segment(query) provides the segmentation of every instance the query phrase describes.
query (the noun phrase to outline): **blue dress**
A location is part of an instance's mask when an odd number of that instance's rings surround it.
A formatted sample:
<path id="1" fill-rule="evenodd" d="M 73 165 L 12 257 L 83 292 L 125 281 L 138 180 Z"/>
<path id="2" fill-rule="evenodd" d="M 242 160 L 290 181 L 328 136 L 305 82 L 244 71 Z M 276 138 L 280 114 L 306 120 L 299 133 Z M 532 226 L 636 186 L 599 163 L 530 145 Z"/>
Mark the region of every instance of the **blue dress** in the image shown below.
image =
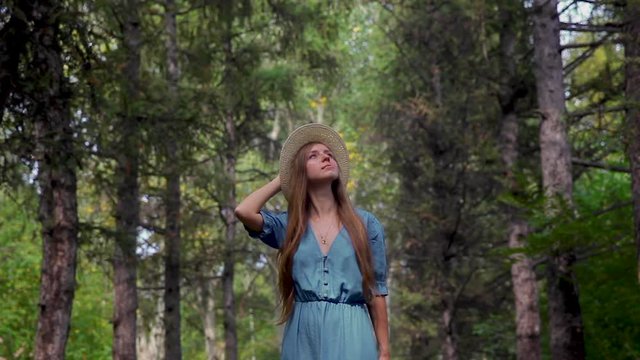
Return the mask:
<path id="1" fill-rule="evenodd" d="M 362 278 L 348 232 L 343 225 L 326 256 L 322 252 L 311 227 L 307 226 L 293 259 L 293 274 L 295 297 L 295 302 L 292 314 L 285 327 L 281 351 L 281 359 L 286 360 L 378 360 L 378 355 L 376 338 L 363 295 Z M 375 279 L 378 295 L 388 295 L 386 284 L 387 270 L 383 228 L 377 218 L 364 210 L 357 210 L 366 227 L 372 253 Z M 278 248 L 283 244 L 287 225 L 287 212 L 275 213 L 262 210 L 263 228 L 260 232 L 249 231 L 249 235 L 262 241 L 271 247 Z"/>

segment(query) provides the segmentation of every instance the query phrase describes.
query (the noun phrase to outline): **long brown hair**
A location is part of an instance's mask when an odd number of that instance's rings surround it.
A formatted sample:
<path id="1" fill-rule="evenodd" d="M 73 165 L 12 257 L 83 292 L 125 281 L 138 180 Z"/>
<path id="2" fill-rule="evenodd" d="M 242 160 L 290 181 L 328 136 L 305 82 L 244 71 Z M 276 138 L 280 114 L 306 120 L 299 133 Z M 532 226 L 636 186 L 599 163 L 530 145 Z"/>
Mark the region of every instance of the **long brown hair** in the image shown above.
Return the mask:
<path id="1" fill-rule="evenodd" d="M 284 242 L 278 253 L 278 259 L 279 277 L 278 282 L 281 304 L 281 315 L 278 323 L 285 323 L 289 318 L 293 310 L 294 302 L 294 285 L 292 273 L 293 263 L 293 257 L 297 250 L 302 236 L 306 230 L 309 218 L 309 210 L 311 203 L 308 193 L 308 180 L 306 172 L 307 155 L 314 143 L 309 143 L 302 147 L 298 152 L 292 162 L 290 197 L 288 205 L 288 224 Z M 366 302 L 371 300 L 374 294 L 374 279 L 371 252 L 369 245 L 367 231 L 346 193 L 346 184 L 339 178 L 332 183 L 332 191 L 337 204 L 337 210 L 339 219 L 344 225 L 351 239 L 363 280 L 362 286 Z"/>

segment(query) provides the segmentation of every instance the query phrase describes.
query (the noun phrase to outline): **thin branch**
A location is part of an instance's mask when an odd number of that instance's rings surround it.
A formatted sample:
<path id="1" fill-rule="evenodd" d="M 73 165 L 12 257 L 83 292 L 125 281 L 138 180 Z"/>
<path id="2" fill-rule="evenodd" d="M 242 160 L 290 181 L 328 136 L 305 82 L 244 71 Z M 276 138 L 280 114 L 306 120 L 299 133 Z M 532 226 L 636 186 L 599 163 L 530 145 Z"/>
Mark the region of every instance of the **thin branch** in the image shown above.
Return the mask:
<path id="1" fill-rule="evenodd" d="M 615 172 L 630 173 L 631 171 L 630 169 L 625 167 L 597 162 L 586 160 L 576 158 L 572 158 L 572 164 L 578 165 L 580 166 L 597 168 Z"/>
<path id="2" fill-rule="evenodd" d="M 599 107 L 593 108 L 580 111 L 570 112 L 567 116 L 572 118 L 579 119 L 586 116 L 590 115 L 607 113 L 616 112 L 620 112 L 628 110 L 625 106 L 616 106 L 614 107 L 603 108 Z"/>
<path id="3" fill-rule="evenodd" d="M 539 226 L 530 228 L 532 230 L 529 234 L 541 233 L 541 232 L 555 225 L 559 225 L 568 223 L 573 222 L 573 223 L 578 222 L 584 221 L 591 218 L 600 216 L 609 212 L 617 210 L 624 207 L 632 205 L 632 201 L 625 201 L 627 202 L 616 203 L 606 208 L 597 210 L 579 217 L 577 217 L 569 221 L 565 221 L 559 222 L 554 224 L 554 219 L 549 219 L 543 224 Z M 539 261 L 543 262 L 547 260 L 543 259 Z"/>
<path id="4" fill-rule="evenodd" d="M 597 46 L 588 49 L 581 54 L 575 59 L 570 63 L 563 68 L 564 75 L 565 77 L 568 75 L 591 56 L 596 51 L 597 47 Z"/>
<path id="5" fill-rule="evenodd" d="M 251 177 L 250 177 L 242 179 L 243 180 L 236 180 L 236 184 L 250 183 L 259 180 L 263 180 L 265 179 L 265 175 L 256 175 Z"/>
<path id="6" fill-rule="evenodd" d="M 236 170 L 236 173 L 239 174 L 255 174 L 259 176 L 268 177 L 274 176 L 273 175 L 273 174 L 265 172 L 259 169 L 255 168 L 249 168 L 251 169 L 241 170 Z"/>
<path id="7" fill-rule="evenodd" d="M 140 226 L 146 230 L 153 232 L 157 234 L 162 235 L 166 234 L 166 232 L 164 228 L 149 223 L 141 222 L 140 221 Z"/>
<path id="8" fill-rule="evenodd" d="M 595 247 L 584 253 L 576 255 L 576 263 L 592 257 L 600 256 L 601 255 L 614 253 L 618 251 L 622 250 L 623 247 L 628 246 L 633 246 L 633 244 L 625 244 L 621 245 L 615 244 L 607 245 L 599 247 Z M 625 236 L 623 235 L 619 236 L 616 241 L 620 240 Z"/>
<path id="9" fill-rule="evenodd" d="M 598 217 L 599 216 L 607 213 L 613 211 L 629 206 L 633 205 L 633 201 L 629 199 L 629 201 L 620 202 L 612 205 L 606 208 L 598 210 L 592 213 L 590 216 L 594 217 Z"/>
<path id="10" fill-rule="evenodd" d="M 622 31 L 622 24 L 613 23 L 601 24 L 603 25 L 588 24 L 570 23 L 560 22 L 560 29 L 565 31 L 580 32 L 607 32 L 616 33 Z"/>
<path id="11" fill-rule="evenodd" d="M 561 10 L 558 14 L 560 15 L 562 14 L 577 3 L 579 1 L 577 0 L 573 0 L 573 1 Z"/>
<path id="12" fill-rule="evenodd" d="M 572 43 L 563 45 L 560 47 L 561 51 L 567 49 L 575 49 L 588 47 L 592 47 L 601 45 L 604 41 L 600 40 L 597 41 L 584 43 Z M 616 38 L 611 40 L 610 43 L 622 43 L 622 41 Z"/>
<path id="13" fill-rule="evenodd" d="M 549 257 L 547 256 L 543 256 L 543 257 L 536 259 L 533 260 L 531 265 L 532 269 L 534 269 L 535 270 L 538 266 L 546 264 L 549 260 Z"/>
<path id="14" fill-rule="evenodd" d="M 577 1 L 592 4 L 598 6 L 606 5 L 610 5 L 618 7 L 622 7 L 626 6 L 626 1 L 612 1 L 608 2 L 600 0 L 579 0 Z"/>
<path id="15" fill-rule="evenodd" d="M 596 42 L 588 49 L 581 54 L 575 59 L 570 63 L 563 68 L 563 71 L 565 76 L 570 73 L 591 56 L 596 50 L 600 46 L 613 34 L 609 33 Z"/>

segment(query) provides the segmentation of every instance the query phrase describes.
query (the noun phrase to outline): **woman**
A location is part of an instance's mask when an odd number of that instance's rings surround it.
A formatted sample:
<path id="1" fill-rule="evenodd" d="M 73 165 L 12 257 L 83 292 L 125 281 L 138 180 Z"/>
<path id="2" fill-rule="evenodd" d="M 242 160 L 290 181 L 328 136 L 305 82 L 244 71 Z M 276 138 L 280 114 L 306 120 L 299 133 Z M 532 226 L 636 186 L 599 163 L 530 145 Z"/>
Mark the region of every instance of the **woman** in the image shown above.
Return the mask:
<path id="1" fill-rule="evenodd" d="M 388 293 L 386 285 L 386 261 L 383 229 L 378 220 L 369 212 L 354 209 L 346 193 L 349 167 L 346 147 L 339 134 L 329 127 L 319 124 L 309 124 L 296 129 L 286 140 L 281 153 L 279 176 L 251 194 L 237 206 L 235 213 L 252 237 L 258 238 L 268 245 L 278 249 L 279 288 L 282 305 L 281 322 L 286 322 L 282 346 L 282 359 L 364 360 L 389 359 L 388 323 L 385 297 Z M 260 209 L 281 190 L 288 202 L 288 211 L 278 214 Z"/>

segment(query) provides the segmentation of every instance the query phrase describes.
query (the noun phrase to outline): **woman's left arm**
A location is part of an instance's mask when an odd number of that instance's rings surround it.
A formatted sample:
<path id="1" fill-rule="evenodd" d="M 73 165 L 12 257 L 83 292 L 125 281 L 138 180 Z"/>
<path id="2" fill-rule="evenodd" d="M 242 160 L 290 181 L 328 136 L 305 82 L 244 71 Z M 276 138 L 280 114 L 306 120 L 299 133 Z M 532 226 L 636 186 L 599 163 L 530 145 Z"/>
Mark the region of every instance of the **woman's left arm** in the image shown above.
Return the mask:
<path id="1" fill-rule="evenodd" d="M 374 296 L 373 300 L 368 305 L 369 312 L 371 317 L 378 345 L 379 357 L 380 360 L 386 360 L 390 359 L 389 338 L 388 319 L 386 297 L 384 296 Z"/>

